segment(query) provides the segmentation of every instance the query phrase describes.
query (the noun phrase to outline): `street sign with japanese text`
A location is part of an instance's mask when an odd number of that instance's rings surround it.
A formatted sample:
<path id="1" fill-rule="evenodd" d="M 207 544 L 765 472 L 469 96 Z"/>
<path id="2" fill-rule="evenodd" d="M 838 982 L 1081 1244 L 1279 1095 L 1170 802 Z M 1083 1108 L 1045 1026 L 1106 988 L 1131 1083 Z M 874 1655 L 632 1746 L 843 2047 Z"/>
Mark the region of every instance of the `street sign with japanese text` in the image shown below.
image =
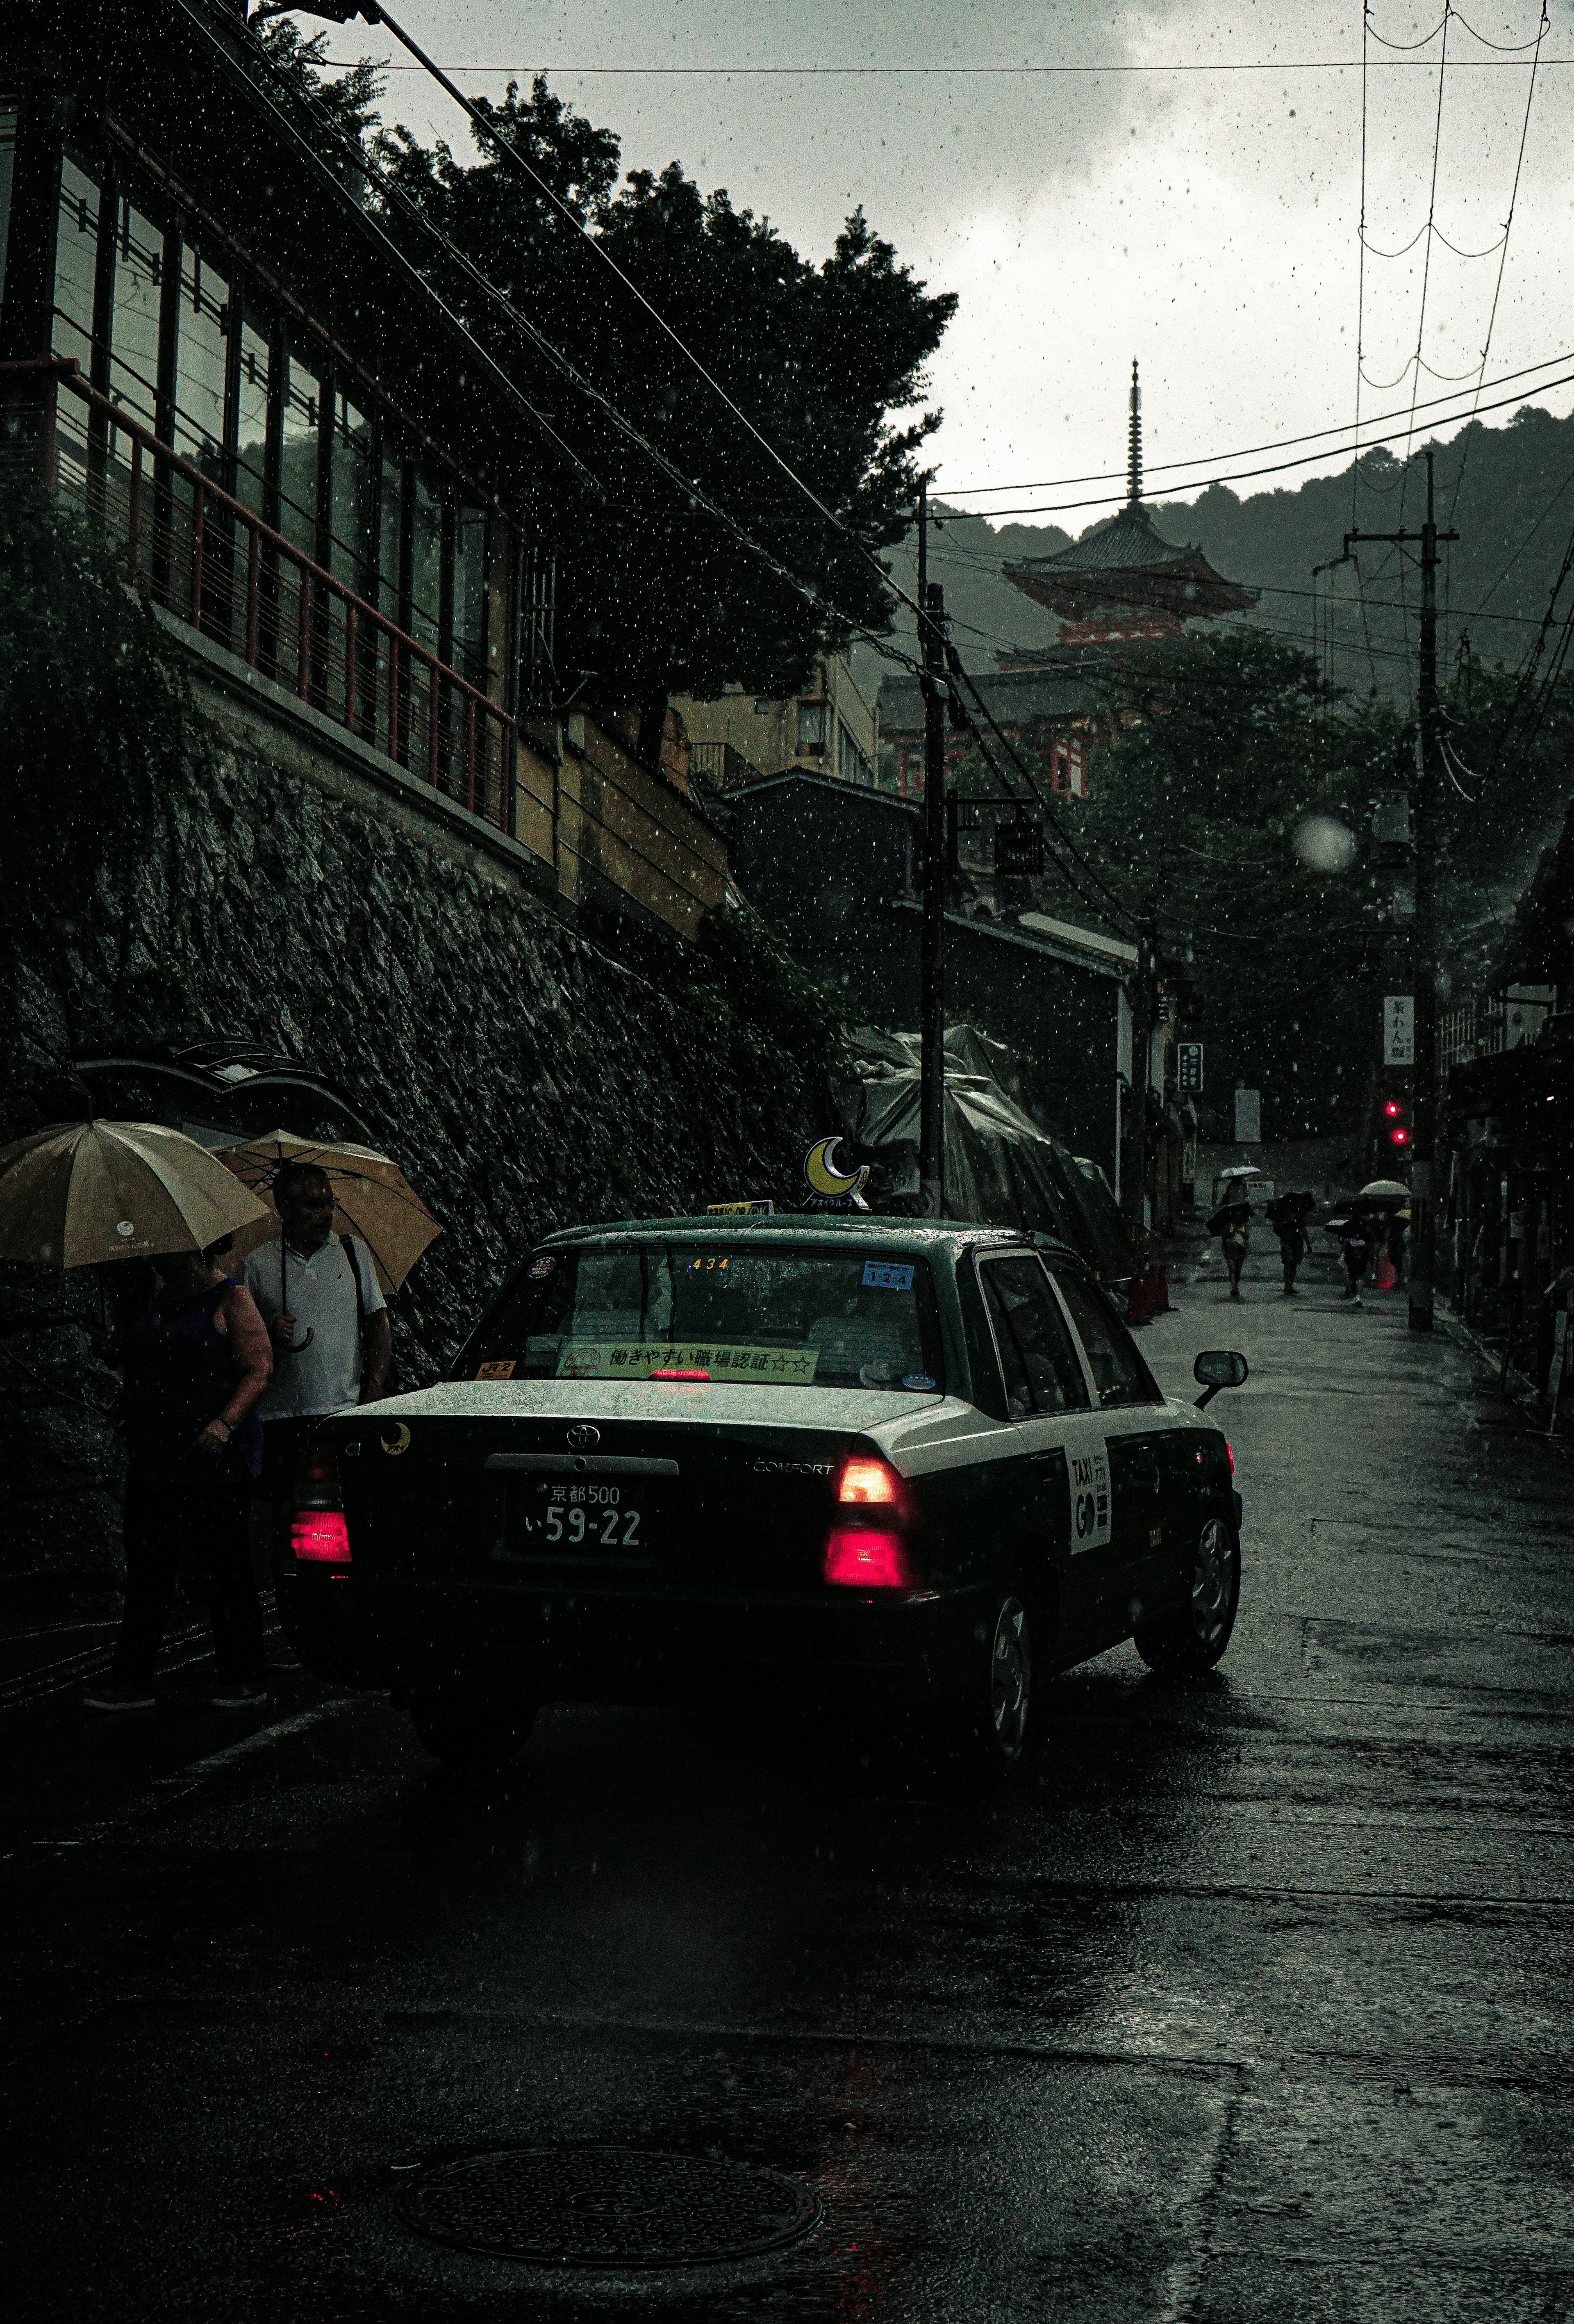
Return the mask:
<path id="1" fill-rule="evenodd" d="M 1409 1066 L 1414 1063 L 1413 996 L 1406 995 L 1385 996 L 1383 1003 L 1384 1065 L 1391 1066 Z"/>
<path id="2" fill-rule="evenodd" d="M 1203 1067 L 1203 1045 L 1200 1042 L 1181 1042 L 1176 1045 L 1176 1086 L 1179 1093 L 1184 1094 L 1201 1094 L 1204 1088 Z"/>

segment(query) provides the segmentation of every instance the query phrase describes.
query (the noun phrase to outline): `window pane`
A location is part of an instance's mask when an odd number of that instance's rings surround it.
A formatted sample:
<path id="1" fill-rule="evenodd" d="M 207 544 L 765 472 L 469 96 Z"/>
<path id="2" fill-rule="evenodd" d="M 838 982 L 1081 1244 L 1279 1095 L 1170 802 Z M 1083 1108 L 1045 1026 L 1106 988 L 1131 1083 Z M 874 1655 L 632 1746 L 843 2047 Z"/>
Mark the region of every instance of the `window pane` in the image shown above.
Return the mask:
<path id="1" fill-rule="evenodd" d="M 1160 1402 L 1159 1394 L 1134 1345 L 1095 1286 L 1073 1268 L 1056 1268 L 1054 1276 L 1085 1348 L 1103 1408 Z"/>
<path id="2" fill-rule="evenodd" d="M 62 162 L 56 250 L 52 352 L 59 356 L 76 358 L 85 376 L 90 375 L 94 293 L 99 226 L 99 191 L 91 180 L 67 157 Z M 5 161 L 7 198 L 15 131 L 15 109 L 10 115 L 11 141 Z"/>
<path id="3" fill-rule="evenodd" d="M 0 306 L 4 300 L 5 278 L 18 119 L 18 107 L 14 100 L 0 100 Z"/>
<path id="4" fill-rule="evenodd" d="M 1087 1408 L 1089 1400 L 1084 1377 L 1064 1323 L 1054 1302 L 1047 1279 L 1037 1259 L 1025 1258 L 987 1263 L 982 1272 L 1003 1349 L 1008 1335 L 1013 1341 L 1032 1396 L 1033 1409 L 1042 1412 Z"/>
<path id="5" fill-rule="evenodd" d="M 237 422 L 236 495 L 247 508 L 261 515 L 264 510 L 270 365 L 269 334 L 264 321 L 248 312 L 242 327 Z"/>
<path id="6" fill-rule="evenodd" d="M 111 336 L 110 392 L 115 402 L 150 429 L 156 425 L 160 320 L 162 276 L 162 230 L 127 200 L 119 205 Z"/>
<path id="7" fill-rule="evenodd" d="M 441 503 L 438 496 L 419 467 L 414 472 L 413 519 L 411 567 L 411 633 L 419 642 L 436 652 L 440 634 L 442 544 Z"/>
<path id="8" fill-rule="evenodd" d="M 454 666 L 475 686 L 484 688 L 486 675 L 485 514 L 482 510 L 461 506 L 456 512 L 454 604 Z"/>
<path id="9" fill-rule="evenodd" d="M 380 610 L 396 622 L 400 619 L 404 498 L 404 468 L 395 445 L 385 436 L 382 457 L 379 540 Z"/>
<path id="10" fill-rule="evenodd" d="M 809 753 L 823 749 L 825 727 L 825 705 L 822 702 L 799 702 L 797 721 L 797 750 Z"/>
<path id="11" fill-rule="evenodd" d="M 521 1273 L 464 1354 L 468 1376 L 486 1364 L 489 1377 L 643 1378 L 666 1364 L 708 1370 L 713 1379 L 758 1386 L 859 1388 L 931 1394 L 941 1387 L 938 1322 L 927 1265 L 886 1251 L 752 1250 L 708 1240 L 704 1243 L 541 1254 Z"/>
<path id="12" fill-rule="evenodd" d="M 359 594 L 365 586 L 373 555 L 371 527 L 373 509 L 371 424 L 345 396 L 339 394 L 334 398 L 331 456 L 330 571 Z"/>
<path id="13" fill-rule="evenodd" d="M 1008 1317 L 1000 1289 L 994 1281 L 995 1269 L 988 1268 L 981 1270 L 986 1303 L 990 1312 L 1003 1372 L 1008 1418 L 1018 1421 L 1030 1416 L 1034 1408 L 1032 1392 L 1021 1351 Z"/>
<path id="14" fill-rule="evenodd" d="M 318 465 L 321 383 L 313 365 L 293 352 L 288 356 L 281 436 L 280 530 L 290 541 L 315 559 L 317 546 L 317 493 Z"/>
<path id="15" fill-rule="evenodd" d="M 228 285 L 193 248 L 182 249 L 179 309 L 177 340 L 175 443 L 177 449 L 221 485 L 225 481 L 224 440 L 228 318 Z"/>

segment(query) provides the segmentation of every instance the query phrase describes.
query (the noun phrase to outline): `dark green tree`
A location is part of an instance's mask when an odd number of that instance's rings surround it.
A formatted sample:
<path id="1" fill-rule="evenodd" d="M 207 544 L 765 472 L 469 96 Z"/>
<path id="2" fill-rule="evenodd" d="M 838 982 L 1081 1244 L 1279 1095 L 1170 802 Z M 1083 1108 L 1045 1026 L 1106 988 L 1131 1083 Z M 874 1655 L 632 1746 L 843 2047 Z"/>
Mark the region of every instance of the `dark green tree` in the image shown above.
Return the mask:
<path id="1" fill-rule="evenodd" d="M 1403 783 L 1413 760 L 1413 737 L 1391 706 L 1357 702 L 1323 681 L 1309 654 L 1261 632 L 1238 630 L 1130 650 L 1111 676 L 1107 717 L 1113 740 L 1094 760 L 1093 794 L 1075 827 L 1133 910 L 1155 908 L 1162 941 L 1173 957 L 1190 960 L 1196 992 L 1189 1020 L 1209 1041 L 1209 1088 L 1218 1104 L 1238 1079 L 1265 1091 L 1272 1136 L 1355 1129 L 1375 1058 L 1381 984 L 1402 933 L 1392 909 L 1394 881 L 1375 863 L 1368 835 L 1371 795 Z"/>
<path id="2" fill-rule="evenodd" d="M 819 265 L 802 258 L 769 223 L 718 190 L 705 196 L 677 163 L 619 180 L 619 141 L 571 110 L 538 78 L 527 97 L 514 85 L 488 115 L 846 530 L 824 521 L 572 225 L 482 142 L 471 163 L 400 128 L 378 140 L 381 162 L 397 185 L 686 481 L 677 484 L 473 284 L 450 284 L 475 330 L 521 379 L 601 481 L 566 527 L 560 667 L 607 697 L 644 702 L 677 690 L 709 696 L 734 679 L 758 694 L 787 694 L 801 685 L 817 650 L 888 625 L 888 595 L 874 556 L 902 537 L 918 478 L 917 456 L 939 414 L 921 411 L 925 365 L 956 306 L 952 294 L 930 294 L 857 212 Z M 788 571 L 778 574 L 739 534 L 764 546 Z M 732 521 L 708 515 L 700 495 Z"/>

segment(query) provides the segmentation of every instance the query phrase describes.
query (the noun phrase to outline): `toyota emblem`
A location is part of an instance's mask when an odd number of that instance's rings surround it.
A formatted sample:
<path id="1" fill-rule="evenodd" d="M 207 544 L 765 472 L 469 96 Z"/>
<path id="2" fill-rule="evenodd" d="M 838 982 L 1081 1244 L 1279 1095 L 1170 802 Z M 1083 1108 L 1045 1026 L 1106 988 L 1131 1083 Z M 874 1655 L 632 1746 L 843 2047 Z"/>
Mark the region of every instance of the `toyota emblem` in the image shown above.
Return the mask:
<path id="1" fill-rule="evenodd" d="M 594 1447 L 600 1443 L 600 1431 L 590 1424 L 577 1424 L 567 1430 L 567 1442 L 570 1447 L 579 1451 L 585 1451 Z"/>

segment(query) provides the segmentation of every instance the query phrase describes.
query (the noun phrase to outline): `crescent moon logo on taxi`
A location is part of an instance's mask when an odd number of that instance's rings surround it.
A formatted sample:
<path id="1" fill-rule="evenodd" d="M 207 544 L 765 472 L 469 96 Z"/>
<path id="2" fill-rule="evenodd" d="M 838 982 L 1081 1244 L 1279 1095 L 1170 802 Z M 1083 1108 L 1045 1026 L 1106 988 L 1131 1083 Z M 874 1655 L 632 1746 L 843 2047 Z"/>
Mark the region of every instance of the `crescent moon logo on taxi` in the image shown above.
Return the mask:
<path id="1" fill-rule="evenodd" d="M 411 1434 L 407 1425 L 399 1423 L 392 1435 L 384 1434 L 380 1438 L 383 1452 L 391 1456 L 400 1455 L 408 1450 L 411 1441 Z"/>

